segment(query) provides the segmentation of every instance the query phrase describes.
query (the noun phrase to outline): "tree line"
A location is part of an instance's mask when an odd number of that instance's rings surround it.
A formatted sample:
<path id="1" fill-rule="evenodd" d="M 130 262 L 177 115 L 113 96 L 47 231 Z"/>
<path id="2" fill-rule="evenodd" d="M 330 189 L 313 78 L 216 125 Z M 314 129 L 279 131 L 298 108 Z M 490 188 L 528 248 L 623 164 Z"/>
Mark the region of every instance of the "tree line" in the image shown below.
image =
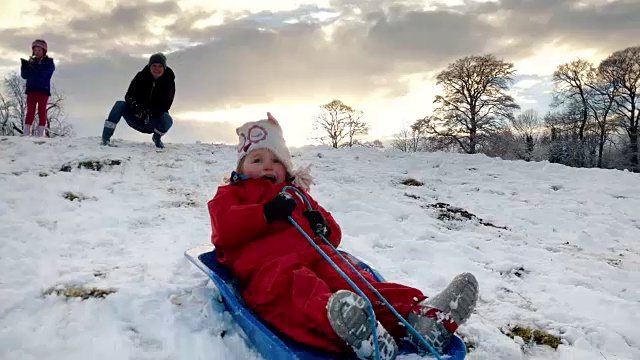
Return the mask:
<path id="1" fill-rule="evenodd" d="M 471 154 L 482 153 L 489 156 L 530 161 L 548 161 L 575 167 L 617 168 L 640 172 L 638 148 L 638 134 L 640 119 L 640 46 L 633 46 L 612 53 L 597 65 L 585 60 L 577 60 L 559 65 L 553 74 L 552 102 L 546 114 L 542 115 L 531 109 L 522 109 L 509 93 L 516 73 L 513 63 L 502 60 L 491 54 L 464 57 L 451 63 L 437 75 L 436 82 L 443 90 L 433 101 L 436 107 L 431 114 L 420 118 L 394 136 L 391 147 L 407 152 L 430 151 L 450 151 Z M 362 144 L 357 138 L 368 133 L 370 128 L 362 118 L 363 113 L 337 100 L 321 106 L 313 127 L 321 134 L 319 140 L 334 147 L 360 145 L 381 146 L 381 142 Z"/>

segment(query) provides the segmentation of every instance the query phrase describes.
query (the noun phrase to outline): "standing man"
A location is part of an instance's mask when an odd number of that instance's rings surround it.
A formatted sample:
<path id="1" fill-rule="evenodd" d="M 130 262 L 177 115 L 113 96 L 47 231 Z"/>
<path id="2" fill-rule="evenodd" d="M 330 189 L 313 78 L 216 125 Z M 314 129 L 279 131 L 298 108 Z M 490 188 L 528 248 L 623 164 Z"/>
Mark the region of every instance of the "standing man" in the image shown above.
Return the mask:
<path id="1" fill-rule="evenodd" d="M 152 133 L 152 140 L 157 148 L 165 148 L 160 138 L 166 134 L 173 124 L 173 120 L 169 113 L 175 94 L 175 75 L 171 68 L 167 67 L 167 60 L 164 54 L 156 53 L 151 56 L 147 65 L 135 75 L 129 86 L 124 101 L 120 100 L 115 102 L 104 125 L 101 144 L 110 146 L 110 139 L 118 123 L 123 116 L 129 126 L 142 133 Z"/>

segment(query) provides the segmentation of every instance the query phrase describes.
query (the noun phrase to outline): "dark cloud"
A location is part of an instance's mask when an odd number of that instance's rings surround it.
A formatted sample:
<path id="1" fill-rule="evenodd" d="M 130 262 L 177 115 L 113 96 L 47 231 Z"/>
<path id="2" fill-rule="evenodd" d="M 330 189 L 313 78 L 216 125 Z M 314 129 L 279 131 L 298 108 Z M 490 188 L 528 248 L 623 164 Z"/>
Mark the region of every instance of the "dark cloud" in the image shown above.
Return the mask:
<path id="1" fill-rule="evenodd" d="M 532 55 L 543 45 L 553 43 L 566 46 L 591 48 L 608 53 L 637 44 L 640 36 L 640 27 L 637 20 L 640 16 L 640 3 L 632 0 L 602 1 L 595 4 L 583 5 L 580 1 L 570 0 L 503 0 L 496 2 L 475 3 L 471 0 L 467 0 L 468 11 L 478 15 L 491 15 L 500 14 L 504 20 L 500 27 L 498 35 L 511 38 L 513 42 L 509 47 L 502 49 L 501 53 L 515 58 Z"/>
<path id="2" fill-rule="evenodd" d="M 318 97 L 324 99 L 328 96 L 348 96 L 352 94 L 364 94 L 386 85 L 392 89 L 406 86 L 397 80 L 391 84 L 383 82 L 391 71 L 391 63 L 383 57 L 369 57 L 358 49 L 350 49 L 338 43 L 327 42 L 319 25 L 304 23 L 292 24 L 278 30 L 262 30 L 250 21 L 242 21 L 242 24 L 224 24 L 213 30 L 215 40 L 209 43 L 172 54 L 169 58 L 180 79 L 195 90 L 187 101 L 193 102 L 193 106 L 239 105 L 245 102 L 254 103 L 269 101 L 285 101 L 311 99 Z"/>
<path id="3" fill-rule="evenodd" d="M 64 95 L 68 106 L 73 106 L 67 110 L 77 117 L 83 117 L 97 116 L 104 119 L 115 101 L 123 99 L 130 82 L 138 71 L 146 65 L 148 59 L 141 57 L 137 58 L 126 54 L 111 52 L 99 58 L 94 58 L 73 62 L 64 62 L 58 66 L 53 78 L 57 91 Z"/>
<path id="4" fill-rule="evenodd" d="M 562 35 L 567 41 L 581 45 L 601 47 L 609 51 L 614 51 L 632 44 L 636 44 L 640 35 L 640 27 L 638 21 L 640 17 L 640 3 L 628 1 L 607 2 L 601 6 L 592 6 L 583 8 L 577 11 L 567 6 L 561 8 L 559 12 L 554 12 L 549 21 L 549 29 L 553 29 Z M 548 29 L 546 35 L 553 36 Z"/>
<path id="5" fill-rule="evenodd" d="M 472 14 L 457 13 L 445 10 L 423 11 L 412 10 L 408 11 L 397 10 L 387 14 L 379 12 L 374 15 L 369 15 L 372 24 L 365 42 L 365 46 L 370 56 L 376 55 L 380 56 L 391 55 L 395 61 L 403 61 L 411 63 L 420 63 L 441 66 L 452 59 L 464 56 L 483 52 L 486 48 L 489 41 L 496 32 L 491 26 L 479 20 Z"/>
<path id="6" fill-rule="evenodd" d="M 38 7 L 31 14 L 40 16 L 44 18 L 43 26 L 47 26 L 47 23 L 52 21 L 55 22 L 61 18 L 65 18 L 74 14 L 79 15 L 91 13 L 94 11 L 86 1 L 78 0 L 61 0 L 57 1 L 42 1 L 38 3 Z"/>
<path id="7" fill-rule="evenodd" d="M 152 2 L 137 4 L 121 5 L 117 5 L 108 12 L 93 14 L 86 16 L 79 17 L 68 23 L 68 29 L 74 33 L 91 33 L 103 37 L 116 38 L 124 36 L 147 37 L 152 37 L 152 33 L 148 30 L 148 21 L 155 17 L 161 18 L 182 12 L 176 1 L 166 1 L 164 2 Z"/>
<path id="8" fill-rule="evenodd" d="M 190 11 L 182 11 L 176 1 L 154 2 L 121 2 L 114 7 L 101 12 L 93 11 L 85 2 L 78 0 L 67 0 L 62 2 L 44 1 L 40 2 L 37 14 L 43 16 L 45 20 L 41 26 L 35 29 L 17 28 L 0 30 L 0 47 L 15 51 L 29 51 L 31 42 L 37 37 L 46 39 L 49 44 L 49 49 L 64 58 L 83 61 L 87 58 L 99 56 L 110 51 L 116 51 L 133 54 L 171 50 L 162 37 L 154 33 L 152 27 L 153 20 L 175 17 L 175 21 L 179 21 L 188 23 L 211 15 L 211 12 L 198 11 L 198 16 Z"/>

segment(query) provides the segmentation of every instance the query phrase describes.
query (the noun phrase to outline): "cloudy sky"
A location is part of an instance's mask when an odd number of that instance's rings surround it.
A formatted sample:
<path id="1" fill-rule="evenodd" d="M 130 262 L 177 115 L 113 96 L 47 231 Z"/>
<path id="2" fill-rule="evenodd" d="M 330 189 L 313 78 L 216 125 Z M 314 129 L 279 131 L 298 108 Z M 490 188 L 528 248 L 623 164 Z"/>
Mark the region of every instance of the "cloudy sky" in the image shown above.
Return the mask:
<path id="1" fill-rule="evenodd" d="M 431 112 L 433 97 L 438 93 L 432 78 L 449 63 L 463 56 L 492 53 L 516 65 L 517 75 L 513 92 L 522 107 L 546 111 L 550 98 L 550 75 L 559 64 L 581 58 L 597 62 L 613 51 L 640 44 L 640 1 L 636 0 L 482 0 L 398 1 L 382 0 L 276 0 L 192 0 L 160 1 L 130 0 L 1 0 L 0 5 L 0 76 L 19 69 L 19 58 L 30 55 L 30 44 L 36 38 L 45 38 L 57 66 L 53 84 L 66 98 L 66 111 L 79 136 L 99 136 L 105 118 L 114 102 L 122 98 L 131 79 L 146 63 L 151 52 L 162 51 L 168 55 L 168 64 L 176 74 L 177 95 L 172 110 L 176 125 L 166 137 L 166 142 L 235 142 L 235 128 L 244 122 L 264 118 L 266 111 L 270 111 L 281 121 L 290 146 L 310 143 L 312 121 L 320 106 L 336 98 L 364 111 L 366 120 L 372 125 L 371 139 L 383 138 Z M 123 122 L 116 132 L 116 138 L 148 138 L 129 130 Z"/>

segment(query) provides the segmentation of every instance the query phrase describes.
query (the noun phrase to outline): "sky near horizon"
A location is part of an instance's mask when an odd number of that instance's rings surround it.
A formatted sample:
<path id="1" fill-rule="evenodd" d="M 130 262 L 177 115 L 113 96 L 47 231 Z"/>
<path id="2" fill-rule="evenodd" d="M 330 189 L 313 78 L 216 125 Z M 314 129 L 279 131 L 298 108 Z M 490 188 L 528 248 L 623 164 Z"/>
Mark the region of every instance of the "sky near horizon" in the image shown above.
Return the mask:
<path id="1" fill-rule="evenodd" d="M 364 119 L 373 127 L 369 139 L 385 138 L 432 111 L 434 97 L 438 92 L 434 79 L 436 74 L 460 57 L 490 53 L 515 64 L 517 72 L 512 93 L 523 109 L 531 108 L 545 112 L 551 99 L 551 74 L 559 64 L 582 58 L 596 63 L 614 51 L 638 44 L 640 5 L 639 1 L 501 0 L 413 1 L 355 0 L 300 1 L 204 0 L 162 1 L 3 0 L 0 4 L 0 76 L 19 69 L 19 58 L 30 55 L 30 44 L 36 38 L 44 38 L 49 43 L 49 53 L 56 61 L 57 69 L 52 81 L 57 90 L 65 96 L 67 116 L 79 136 L 99 136 L 103 122 L 114 102 L 122 98 L 134 74 L 145 66 L 151 53 L 161 50 L 168 55 L 168 64 L 176 74 L 177 94 L 171 113 L 176 123 L 166 138 L 170 142 L 235 142 L 235 128 L 244 122 L 264 118 L 267 111 L 271 111 L 283 126 L 289 145 L 298 146 L 312 142 L 311 126 L 320 106 L 336 98 L 364 112 Z M 147 136 L 123 129 L 120 125 L 115 136 L 133 139 Z"/>

